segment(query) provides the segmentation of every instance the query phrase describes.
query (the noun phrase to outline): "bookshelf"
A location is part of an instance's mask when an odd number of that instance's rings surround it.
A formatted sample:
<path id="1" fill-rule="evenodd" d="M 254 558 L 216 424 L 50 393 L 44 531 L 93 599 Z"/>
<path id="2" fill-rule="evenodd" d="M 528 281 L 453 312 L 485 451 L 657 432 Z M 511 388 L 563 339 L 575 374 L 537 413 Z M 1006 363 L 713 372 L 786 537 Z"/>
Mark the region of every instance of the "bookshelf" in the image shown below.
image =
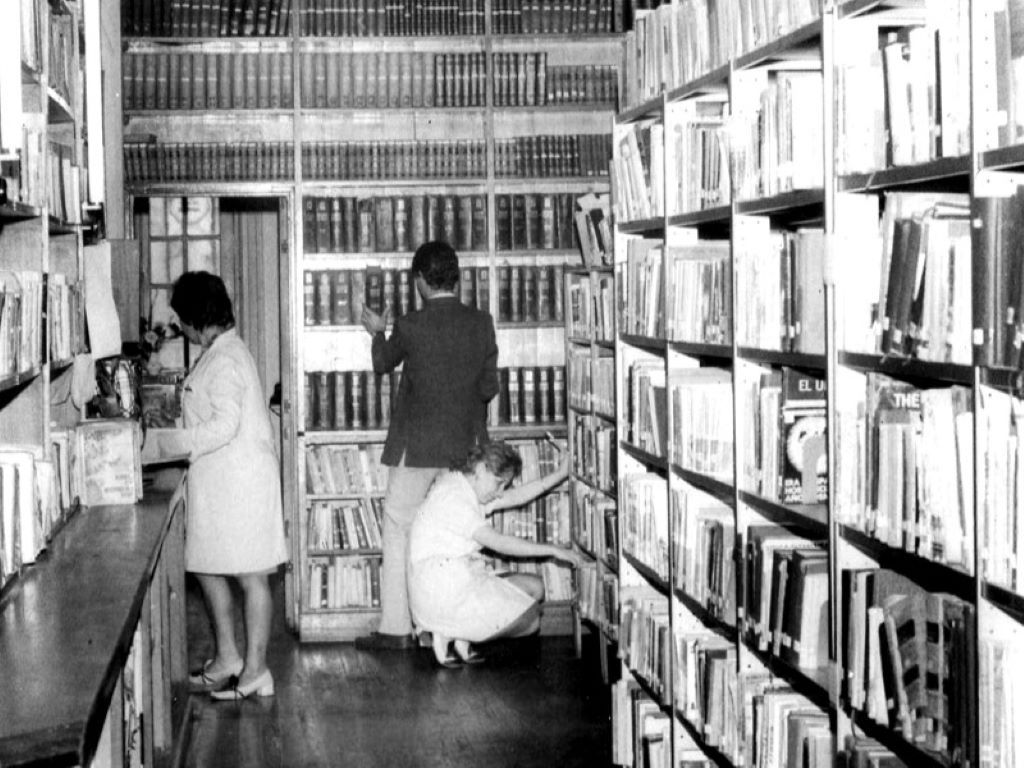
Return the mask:
<path id="1" fill-rule="evenodd" d="M 816 765 L 1012 765 L 1022 760 L 1011 735 L 1024 723 L 1020 702 L 1002 681 L 1014 673 L 1021 628 L 1016 483 L 1020 356 L 1017 323 L 1021 145 L 1015 49 L 1007 42 L 1020 11 L 1002 3 L 939 2 L 718 5 L 679 0 L 635 10 L 627 40 L 625 107 L 615 118 L 613 170 L 617 332 L 614 349 L 620 538 L 618 638 L 622 677 L 614 686 L 615 764 Z"/>
<path id="2" fill-rule="evenodd" d="M 280 198 L 288 205 L 282 217 L 282 317 L 283 453 L 292 560 L 288 581 L 289 622 L 305 640 L 350 640 L 376 627 L 379 556 L 376 538 L 384 484 L 372 465 L 386 434 L 395 381 L 370 373 L 370 338 L 358 322 L 363 301 L 404 313 L 418 306 L 406 269 L 417 244 L 428 239 L 449 239 L 461 258 L 461 301 L 489 309 L 496 321 L 502 390 L 490 413 L 490 433 L 531 450 L 543 450 L 547 432 L 564 445 L 568 435 L 563 285 L 566 266 L 579 260 L 573 218 L 576 197 L 607 191 L 612 117 L 618 108 L 622 57 L 621 4 L 617 2 L 521 3 L 487 0 L 453 3 L 284 2 L 252 6 L 226 1 L 199 5 L 148 3 L 122 17 L 121 104 L 126 138 L 123 159 L 126 196 L 193 195 Z M 509 528 L 569 542 L 568 494 L 558 493 L 527 512 L 529 520 L 507 518 Z M 571 632 L 571 592 L 562 569 L 548 574 L 558 599 L 549 600 L 545 631 Z"/>
<path id="3" fill-rule="evenodd" d="M 0 336 L 5 340 L 0 356 L 0 470 L 5 488 L 0 535 L 0 593 L 12 587 L 48 546 L 78 506 L 70 494 L 69 435 L 79 418 L 70 401 L 73 358 L 85 349 L 83 288 L 84 245 L 80 210 L 87 182 L 84 106 L 80 67 L 82 19 L 79 4 L 20 0 L 7 9 L 12 15 L 2 34 L 3 60 L 0 77 L 0 253 L 4 265 L 0 277 Z"/>

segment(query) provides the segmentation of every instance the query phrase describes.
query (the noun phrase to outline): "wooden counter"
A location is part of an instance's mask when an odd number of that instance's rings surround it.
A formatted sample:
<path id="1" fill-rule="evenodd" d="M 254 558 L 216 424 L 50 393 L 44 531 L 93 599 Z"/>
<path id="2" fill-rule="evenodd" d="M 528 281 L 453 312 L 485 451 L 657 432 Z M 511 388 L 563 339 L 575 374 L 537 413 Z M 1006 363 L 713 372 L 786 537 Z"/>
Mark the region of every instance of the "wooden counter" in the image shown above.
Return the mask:
<path id="1" fill-rule="evenodd" d="M 96 757 L 96 765 L 118 764 L 106 754 L 96 755 L 101 739 L 114 739 L 114 754 L 121 748 L 119 735 L 103 734 L 108 712 L 121 713 L 121 673 L 139 627 L 147 628 L 146 655 L 160 657 L 157 672 L 147 663 L 150 684 L 146 719 L 165 714 L 168 723 L 173 723 L 172 710 L 183 708 L 186 696 L 174 678 L 184 678 L 183 574 L 181 566 L 184 508 L 169 509 L 170 491 L 154 491 L 137 505 L 101 506 L 83 509 L 69 521 L 41 560 L 25 570 L 0 602 L 0 766 L 32 764 L 86 766 Z M 169 638 L 155 637 L 158 623 L 160 632 L 182 633 L 174 642 L 181 647 L 159 650 Z M 120 731 L 120 721 L 110 731 Z"/>

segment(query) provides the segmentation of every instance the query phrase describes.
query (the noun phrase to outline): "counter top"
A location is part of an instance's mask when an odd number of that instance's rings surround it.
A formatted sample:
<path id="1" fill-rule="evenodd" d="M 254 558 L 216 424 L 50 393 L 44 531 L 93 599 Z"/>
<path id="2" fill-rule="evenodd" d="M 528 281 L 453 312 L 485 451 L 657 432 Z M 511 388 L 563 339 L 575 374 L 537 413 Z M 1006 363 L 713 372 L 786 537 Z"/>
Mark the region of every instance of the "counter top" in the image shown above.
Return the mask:
<path id="1" fill-rule="evenodd" d="M 87 765 L 95 751 L 118 676 L 130 651 L 146 593 L 174 512 L 169 507 L 171 491 L 153 491 L 140 504 L 85 507 L 68 522 L 39 561 L 25 570 L 0 601 L 0 766 L 39 762 L 54 765 Z"/>

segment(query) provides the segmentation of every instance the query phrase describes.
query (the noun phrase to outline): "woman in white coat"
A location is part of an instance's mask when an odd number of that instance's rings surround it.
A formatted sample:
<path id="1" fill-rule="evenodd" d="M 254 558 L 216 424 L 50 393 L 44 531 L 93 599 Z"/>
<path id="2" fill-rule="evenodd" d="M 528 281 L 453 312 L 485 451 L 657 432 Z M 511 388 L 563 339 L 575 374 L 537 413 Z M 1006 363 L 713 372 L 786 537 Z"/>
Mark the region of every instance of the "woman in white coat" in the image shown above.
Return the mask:
<path id="1" fill-rule="evenodd" d="M 202 588 L 215 632 L 216 654 L 191 676 L 190 682 L 213 687 L 213 698 L 233 700 L 253 695 L 268 696 L 274 693 L 274 680 L 265 662 L 273 609 L 268 577 L 287 557 L 283 523 L 279 462 L 268 412 L 254 360 L 236 330 L 231 302 L 221 278 L 205 272 L 186 272 L 175 282 L 171 302 L 187 337 L 203 351 L 185 380 L 182 406 L 184 425 L 177 442 L 190 461 L 186 485 L 187 514 L 185 556 L 185 569 L 194 572 Z M 234 634 L 234 603 L 229 576 L 239 581 L 244 597 L 245 654 L 241 654 Z"/>

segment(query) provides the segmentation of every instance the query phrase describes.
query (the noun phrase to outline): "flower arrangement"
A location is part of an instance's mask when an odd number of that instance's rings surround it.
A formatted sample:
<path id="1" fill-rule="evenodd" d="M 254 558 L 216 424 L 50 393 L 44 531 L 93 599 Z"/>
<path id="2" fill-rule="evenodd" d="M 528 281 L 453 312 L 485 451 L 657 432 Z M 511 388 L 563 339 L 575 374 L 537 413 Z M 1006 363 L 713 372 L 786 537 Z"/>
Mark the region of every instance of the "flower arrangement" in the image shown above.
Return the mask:
<path id="1" fill-rule="evenodd" d="M 158 322 L 151 326 L 149 321 L 143 317 L 140 321 L 140 346 L 141 356 L 147 373 L 154 375 L 159 373 L 163 367 L 159 356 L 160 351 L 168 341 L 179 338 L 183 335 L 180 326 L 173 322 Z"/>

